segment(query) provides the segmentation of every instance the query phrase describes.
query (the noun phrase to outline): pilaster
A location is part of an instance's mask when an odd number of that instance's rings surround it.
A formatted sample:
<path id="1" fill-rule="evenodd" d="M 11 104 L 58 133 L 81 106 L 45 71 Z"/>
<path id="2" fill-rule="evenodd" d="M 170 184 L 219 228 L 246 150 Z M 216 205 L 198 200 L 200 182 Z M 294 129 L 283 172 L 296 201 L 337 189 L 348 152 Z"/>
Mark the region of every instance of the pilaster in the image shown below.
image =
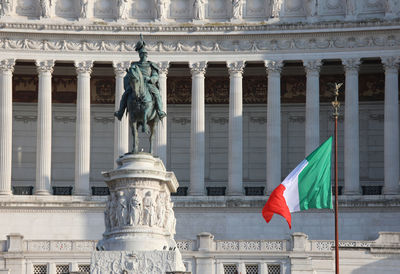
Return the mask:
<path id="1" fill-rule="evenodd" d="M 46 195 L 50 194 L 51 184 L 51 165 L 52 131 L 52 90 L 51 83 L 53 68 L 55 63 L 54 60 L 37 60 L 36 63 L 39 81 L 38 94 L 38 108 L 37 131 L 36 163 L 36 176 L 35 195 Z"/>
<path id="2" fill-rule="evenodd" d="M 191 109 L 191 150 L 190 173 L 190 182 L 189 195 L 204 195 L 204 181 L 205 159 L 205 104 L 204 89 L 205 75 L 207 63 L 204 61 L 200 62 L 190 63 L 190 68 L 192 76 L 192 86 Z"/>
<path id="3" fill-rule="evenodd" d="M 13 59 L 5 59 L 0 61 L 0 131 L 0 195 L 11 195 L 11 180 L 12 158 L 12 75 L 14 70 L 15 60 Z"/>
<path id="4" fill-rule="evenodd" d="M 281 71 L 284 63 L 280 60 L 268 60 L 264 62 L 267 69 L 268 79 L 267 112 L 267 146 L 266 144 L 267 151 L 266 155 L 267 160 L 266 189 L 267 194 L 271 193 L 281 181 L 281 122 L 280 89 L 281 89 L 280 82 Z"/>
<path id="5" fill-rule="evenodd" d="M 320 142 L 319 138 L 319 74 L 321 66 L 321 60 L 305 60 L 304 65 L 307 79 L 306 84 L 306 108 L 305 131 L 305 156 L 307 156 L 314 150 L 318 147 Z"/>
<path id="6" fill-rule="evenodd" d="M 114 159 L 115 160 L 129 151 L 129 130 L 128 117 L 124 114 L 120 122 L 114 120 Z M 115 111 L 118 111 L 122 95 L 124 92 L 124 77 L 126 74 L 126 69 L 128 69 L 130 65 L 129 61 L 125 62 L 113 62 L 114 71 L 115 75 Z M 114 169 L 118 166 L 114 160 Z"/>
<path id="7" fill-rule="evenodd" d="M 242 182 L 243 176 L 242 172 L 243 168 L 243 132 L 243 124 L 242 85 L 242 76 L 245 63 L 244 61 L 239 61 L 235 62 L 229 62 L 227 63 L 230 79 L 229 109 L 229 155 L 228 159 L 229 163 L 229 171 L 228 188 L 227 195 L 243 195 L 243 186 Z"/>
<path id="8" fill-rule="evenodd" d="M 155 154 L 163 161 L 164 165 L 167 165 L 167 118 L 164 118 L 163 121 L 160 121 L 157 126 L 155 142 Z M 169 62 L 158 62 L 159 72 L 159 79 L 160 91 L 163 107 L 163 111 L 167 112 L 167 77 L 169 65 Z"/>
<path id="9" fill-rule="evenodd" d="M 382 61 L 385 71 L 385 88 L 384 111 L 384 183 L 383 194 L 399 194 L 399 118 L 398 77 L 399 62 L 398 57 L 383 57 Z"/>
<path id="10" fill-rule="evenodd" d="M 75 153 L 75 180 L 74 195 L 89 195 L 90 159 L 90 76 L 92 69 L 93 61 L 76 61 L 75 65 L 77 73 L 77 101 L 76 130 Z"/>
<path id="11" fill-rule="evenodd" d="M 360 64 L 360 59 L 356 58 L 349 59 L 344 59 L 343 63 L 345 71 L 345 110 L 344 117 L 345 115 L 344 124 L 344 194 L 355 195 L 360 194 L 359 173 L 359 114 L 358 89 L 359 91 L 358 82 L 358 72 Z"/>

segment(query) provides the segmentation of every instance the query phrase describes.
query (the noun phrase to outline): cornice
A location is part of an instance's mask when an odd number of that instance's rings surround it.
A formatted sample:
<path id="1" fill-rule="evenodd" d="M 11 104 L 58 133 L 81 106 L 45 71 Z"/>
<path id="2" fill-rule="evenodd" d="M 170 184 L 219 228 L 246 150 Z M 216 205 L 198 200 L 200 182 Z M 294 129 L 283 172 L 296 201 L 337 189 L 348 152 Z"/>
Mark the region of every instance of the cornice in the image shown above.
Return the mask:
<path id="1" fill-rule="evenodd" d="M 302 22 L 284 23 L 270 23 L 266 22 L 237 24 L 229 22 L 196 24 L 192 23 L 173 23 L 169 24 L 145 23 L 136 23 L 122 24 L 118 22 L 92 22 L 83 24 L 79 22 L 70 23 L 60 22 L 4 22 L 0 23 L 0 29 L 4 32 L 22 32 L 74 34 L 78 32 L 83 35 L 91 34 L 112 35 L 137 35 L 141 33 L 155 34 L 163 36 L 169 36 L 172 34 L 189 36 L 201 34 L 216 35 L 227 34 L 231 35 L 238 34 L 245 32 L 249 34 L 258 34 L 271 33 L 269 34 L 294 33 L 336 32 L 361 31 L 369 31 L 386 29 L 390 30 L 399 28 L 400 19 L 390 20 L 384 20 L 374 19 L 354 22 L 336 21 L 330 21 L 311 23 Z"/>
<path id="2" fill-rule="evenodd" d="M 202 53 L 233 53 L 240 52 L 248 54 L 276 52 L 322 52 L 380 50 L 398 50 L 400 45 L 400 27 L 396 30 L 387 31 L 383 30 L 378 31 L 340 32 L 334 33 L 318 32 L 310 34 L 302 34 L 296 33 L 280 35 L 272 34 L 242 34 L 237 36 L 223 35 L 217 37 L 210 35 L 198 35 L 182 37 L 173 35 L 166 37 L 153 34 L 147 36 L 147 50 L 153 53 L 162 53 L 174 54 L 191 53 L 195 54 Z M 116 35 L 107 37 L 99 35 L 87 36 L 79 34 L 63 36 L 63 35 L 28 33 L 22 37 L 17 33 L 4 33 L 0 34 L 0 47 L 3 51 L 57 53 L 111 53 L 130 54 L 135 53 L 136 37 L 120 36 Z"/>
<path id="3" fill-rule="evenodd" d="M 49 196 L 45 197 L 37 196 L 2 196 L 0 199 L 0 212 L 99 212 L 103 212 L 107 198 L 107 196 L 69 196 L 65 197 L 55 196 Z M 220 196 L 186 196 L 178 197 L 176 196 L 171 198 L 175 208 L 185 210 L 189 208 L 197 208 L 220 209 L 224 210 L 229 209 L 238 209 L 242 210 L 253 209 L 259 210 L 259 208 L 263 207 L 268 197 L 260 196 L 244 196 L 240 197 Z M 339 205 L 342 210 L 371 210 L 375 208 L 381 211 L 386 208 L 389 211 L 396 211 L 400 209 L 400 195 L 377 195 L 365 196 L 357 195 L 341 195 L 339 198 Z M 309 210 L 309 212 L 321 212 L 321 210 Z M 324 211 L 330 212 L 328 209 Z"/>

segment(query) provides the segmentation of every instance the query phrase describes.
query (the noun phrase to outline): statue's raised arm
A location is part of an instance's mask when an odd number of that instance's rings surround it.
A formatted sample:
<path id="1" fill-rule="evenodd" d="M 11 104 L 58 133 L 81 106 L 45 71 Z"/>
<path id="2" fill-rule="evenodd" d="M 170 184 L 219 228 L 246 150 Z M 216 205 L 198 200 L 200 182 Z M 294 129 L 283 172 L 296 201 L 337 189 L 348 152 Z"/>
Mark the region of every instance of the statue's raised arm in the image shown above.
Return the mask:
<path id="1" fill-rule="evenodd" d="M 156 126 L 158 122 L 164 118 L 166 114 L 163 110 L 162 102 L 159 87 L 159 67 L 154 63 L 147 60 L 148 53 L 146 49 L 146 44 L 141 34 L 140 39 L 137 43 L 135 49 L 139 54 L 140 60 L 137 62 L 132 62 L 130 66 L 127 70 L 127 74 L 124 78 L 124 93 L 121 98 L 119 110 L 114 113 L 118 120 L 122 119 L 126 110 L 129 118 L 129 122 L 134 140 L 133 144 L 132 153 L 137 153 L 139 144 L 138 134 L 138 130 L 141 125 L 142 132 L 149 134 L 150 148 L 149 152 L 153 154 L 153 148 L 152 144 Z"/>

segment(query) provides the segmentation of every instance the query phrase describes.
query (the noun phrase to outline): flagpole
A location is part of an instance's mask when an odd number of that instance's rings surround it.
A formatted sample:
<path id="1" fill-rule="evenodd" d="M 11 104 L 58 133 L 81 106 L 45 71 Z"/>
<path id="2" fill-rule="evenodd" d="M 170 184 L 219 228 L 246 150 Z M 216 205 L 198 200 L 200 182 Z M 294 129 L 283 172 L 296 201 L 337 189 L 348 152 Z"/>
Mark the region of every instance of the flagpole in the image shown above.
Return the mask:
<path id="1" fill-rule="evenodd" d="M 334 209 L 335 223 L 335 274 L 339 274 L 339 248 L 338 225 L 338 179 L 337 156 L 337 124 L 338 120 L 340 103 L 338 100 L 339 90 L 343 83 L 335 83 L 334 97 L 335 97 L 333 102 L 332 100 L 332 105 L 334 110 L 333 115 L 335 121 L 334 136 L 334 165 L 335 197 L 335 205 Z"/>

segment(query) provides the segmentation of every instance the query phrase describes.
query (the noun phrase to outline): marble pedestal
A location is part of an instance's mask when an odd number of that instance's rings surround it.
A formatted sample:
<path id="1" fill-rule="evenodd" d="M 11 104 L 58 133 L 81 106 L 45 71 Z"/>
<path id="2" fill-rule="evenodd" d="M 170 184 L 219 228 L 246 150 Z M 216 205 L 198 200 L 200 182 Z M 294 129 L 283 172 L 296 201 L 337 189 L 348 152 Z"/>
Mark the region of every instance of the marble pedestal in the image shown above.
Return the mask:
<path id="1" fill-rule="evenodd" d="M 176 221 L 170 196 L 170 192 L 176 192 L 178 183 L 174 173 L 166 171 L 162 161 L 146 153 L 137 153 L 123 156 L 117 160 L 118 168 L 102 173 L 110 190 L 110 195 L 106 207 L 104 215 L 106 231 L 97 246 L 97 251 L 92 254 L 91 273 L 139 273 L 143 274 L 150 273 L 160 273 L 185 271 L 181 256 L 174 239 Z"/>

